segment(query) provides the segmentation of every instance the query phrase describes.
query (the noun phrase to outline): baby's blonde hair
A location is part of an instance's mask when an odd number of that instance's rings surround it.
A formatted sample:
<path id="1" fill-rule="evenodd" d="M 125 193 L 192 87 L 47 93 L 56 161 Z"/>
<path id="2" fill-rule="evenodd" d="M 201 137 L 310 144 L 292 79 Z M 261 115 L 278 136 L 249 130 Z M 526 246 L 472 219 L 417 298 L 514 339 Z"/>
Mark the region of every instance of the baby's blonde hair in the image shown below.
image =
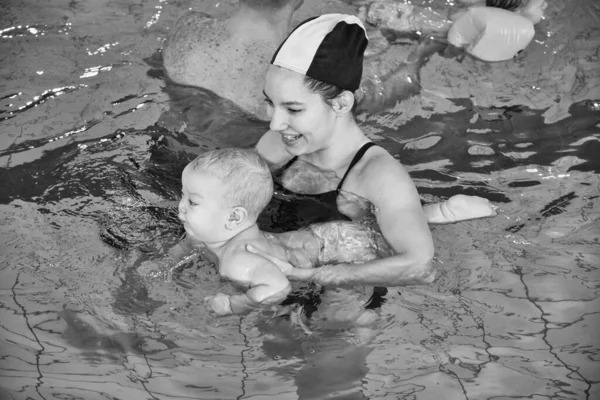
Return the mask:
<path id="1" fill-rule="evenodd" d="M 267 206 L 273 195 L 273 181 L 268 165 L 255 150 L 234 148 L 228 148 L 205 152 L 192 161 L 187 167 L 194 171 L 210 175 L 220 180 L 226 188 L 225 201 L 232 206 L 240 206 L 246 209 L 250 218 L 256 220 L 261 211 Z"/>

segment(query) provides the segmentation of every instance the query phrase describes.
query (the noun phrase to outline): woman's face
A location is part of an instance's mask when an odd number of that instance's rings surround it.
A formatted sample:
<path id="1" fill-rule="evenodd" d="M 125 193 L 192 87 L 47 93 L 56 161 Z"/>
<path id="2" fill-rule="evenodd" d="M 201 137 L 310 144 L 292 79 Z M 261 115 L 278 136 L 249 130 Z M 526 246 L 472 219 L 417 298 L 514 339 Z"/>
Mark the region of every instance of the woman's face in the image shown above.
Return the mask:
<path id="1" fill-rule="evenodd" d="M 279 133 L 286 150 L 292 155 L 310 154 L 327 148 L 331 144 L 337 116 L 331 107 L 323 99 L 320 95 L 309 90 L 304 83 L 304 75 L 278 66 L 271 65 L 267 72 L 264 92 L 268 108 L 268 113 L 271 120 L 270 129 Z"/>

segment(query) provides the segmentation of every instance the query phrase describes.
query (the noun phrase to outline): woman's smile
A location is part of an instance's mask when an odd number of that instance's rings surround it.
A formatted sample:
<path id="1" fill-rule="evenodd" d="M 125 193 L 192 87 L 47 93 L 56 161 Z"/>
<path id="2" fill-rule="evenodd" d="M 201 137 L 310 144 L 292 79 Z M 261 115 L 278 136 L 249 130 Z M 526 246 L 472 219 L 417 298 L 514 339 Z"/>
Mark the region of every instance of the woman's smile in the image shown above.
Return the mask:
<path id="1" fill-rule="evenodd" d="M 297 143 L 299 139 L 304 135 L 300 134 L 281 133 L 282 137 L 282 140 L 285 145 L 291 146 Z"/>

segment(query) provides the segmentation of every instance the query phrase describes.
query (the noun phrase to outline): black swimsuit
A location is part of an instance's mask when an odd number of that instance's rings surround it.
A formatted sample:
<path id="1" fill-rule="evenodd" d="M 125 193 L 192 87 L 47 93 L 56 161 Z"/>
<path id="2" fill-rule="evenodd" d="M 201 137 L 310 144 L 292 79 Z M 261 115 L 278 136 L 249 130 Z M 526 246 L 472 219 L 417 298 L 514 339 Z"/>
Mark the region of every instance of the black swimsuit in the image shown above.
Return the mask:
<path id="1" fill-rule="evenodd" d="M 361 159 L 367 150 L 376 144 L 368 142 L 357 151 L 348 168 L 335 190 L 317 194 L 303 194 L 297 193 L 283 187 L 281 180 L 283 174 L 298 158 L 293 158 L 281 168 L 273 173 L 275 193 L 272 200 L 259 217 L 257 222 L 261 230 L 272 232 L 285 232 L 304 228 L 314 223 L 337 221 L 348 221 L 352 219 L 338 211 L 337 198 L 348 175 L 352 169 Z M 304 306 L 304 311 L 309 318 L 320 302 L 319 293 L 291 294 L 282 304 L 300 303 Z M 375 287 L 372 295 L 365 307 L 369 309 L 379 308 L 385 301 L 384 297 L 387 292 L 387 288 L 381 287 Z"/>
<path id="2" fill-rule="evenodd" d="M 315 223 L 335 221 L 348 221 L 352 219 L 338 211 L 337 198 L 348 175 L 352 169 L 360 160 L 368 149 L 376 144 L 369 142 L 361 147 L 355 155 L 348 168 L 335 190 L 317 194 L 303 194 L 297 193 L 283 187 L 281 180 L 283 174 L 298 158 L 293 158 L 281 168 L 273 173 L 275 193 L 273 199 L 260 216 L 258 222 L 260 229 L 271 232 L 282 232 L 301 229 Z"/>

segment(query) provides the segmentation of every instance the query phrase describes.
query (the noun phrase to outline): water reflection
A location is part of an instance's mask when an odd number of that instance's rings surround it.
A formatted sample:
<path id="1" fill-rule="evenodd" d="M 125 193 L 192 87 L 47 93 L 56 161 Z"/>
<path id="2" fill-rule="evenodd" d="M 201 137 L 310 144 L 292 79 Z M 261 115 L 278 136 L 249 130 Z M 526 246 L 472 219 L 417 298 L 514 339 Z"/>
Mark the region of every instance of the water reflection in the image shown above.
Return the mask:
<path id="1" fill-rule="evenodd" d="M 32 100 L 26 101 L 24 105 L 16 107 L 16 109 L 10 110 L 4 110 L 0 109 L 0 122 L 14 117 L 23 112 L 40 105 L 51 99 L 61 95 L 75 91 L 82 87 L 88 87 L 82 84 L 75 86 L 72 85 L 45 90 L 41 94 L 33 96 Z M 24 95 L 20 91 L 19 93 L 11 94 L 1 97 L 0 102 L 3 100 L 13 100 Z M 14 104 L 10 103 L 4 107 L 14 108 Z"/>
<path id="2" fill-rule="evenodd" d="M 167 1 L 168 0 L 158 0 L 159 4 L 154 7 L 156 11 L 155 12 L 155 13 L 146 24 L 145 27 L 148 28 L 157 23 L 161 15 L 162 10 L 164 5 L 166 5 Z"/>
<path id="3" fill-rule="evenodd" d="M 93 240 L 123 258 L 102 273 L 112 275 L 108 291 L 104 289 L 102 315 L 125 319 L 125 327 L 101 332 L 73 311 L 56 311 L 68 326 L 61 341 L 81 350 L 88 363 L 136 356 L 147 359 L 145 368 L 184 371 L 189 356 L 167 356 L 162 351 L 155 353 L 170 366 L 161 366 L 143 346 L 149 340 L 162 350 L 187 348 L 201 336 L 209 348 L 220 348 L 212 362 L 220 365 L 228 353 L 234 365 L 247 365 L 246 377 L 233 372 L 232 380 L 254 393 L 274 391 L 275 385 L 256 385 L 253 377 L 271 374 L 286 382 L 285 390 L 307 399 L 328 393 L 344 398 L 373 398 L 391 390 L 395 396 L 417 394 L 426 398 L 464 392 L 477 399 L 507 392 L 520 396 L 540 392 L 565 395 L 557 381 L 570 384 L 572 393 L 585 393 L 595 366 L 592 362 L 583 373 L 576 370 L 568 348 L 579 353 L 597 345 L 580 330 L 596 298 L 588 291 L 597 279 L 597 258 L 588 247 L 600 234 L 593 224 L 598 218 L 598 176 L 585 170 L 597 170 L 597 160 L 582 148 L 597 144 L 597 116 L 581 104 L 572 109 L 575 116 L 546 131 L 547 142 L 525 126 L 540 119 L 540 113 L 528 111 L 463 132 L 449 121 L 463 121 L 464 111 L 440 121 L 417 121 L 400 140 L 387 132 L 381 137 L 411 169 L 423 192 L 435 199 L 456 191 L 474 190 L 476 194 L 497 195 L 502 202 L 502 213 L 494 219 L 434 228 L 441 271 L 434 288 L 407 288 L 391 291 L 380 313 L 390 322 L 385 328 L 355 332 L 341 327 L 328 331 L 312 324 L 308 333 L 293 320 L 264 314 L 221 321 L 212 319 L 201 304 L 204 293 L 235 289 L 222 283 L 211 264 L 200 258 L 191 261 L 174 275 L 173 282 L 147 281 L 137 270 L 145 260 L 159 262 L 171 243 L 177 242 L 181 232 L 173 205 L 178 196 L 180 170 L 196 153 L 195 142 L 209 148 L 208 131 L 214 143 L 231 141 L 246 117 L 231 110 L 232 121 L 217 117 L 224 111 L 203 107 L 212 104 L 174 96 L 178 103 L 161 117 L 161 125 L 184 121 L 182 131 L 154 127 L 141 131 L 121 131 L 103 138 L 65 145 L 45 154 L 40 160 L 5 170 L 9 185 L 1 193 L 4 204 L 14 207 L 14 197 L 32 202 L 25 213 L 47 219 L 40 228 L 50 239 L 59 233 L 54 223 L 76 236 L 77 230 L 60 220 L 64 215 L 94 223 Z M 86 274 L 91 285 L 96 267 L 77 261 L 81 255 L 57 264 L 71 269 L 70 273 L 42 270 L 35 274 L 55 280 L 81 297 L 86 286 L 75 287 L 71 273 Z M 484 137 L 495 154 L 470 155 L 489 161 L 484 174 L 465 157 L 474 139 L 494 129 L 503 129 L 502 135 Z M 435 124 L 439 138 L 431 147 L 413 145 L 423 131 L 418 124 Z M 532 154 L 526 158 L 498 156 L 506 148 L 525 143 Z M 159 379 L 143 373 L 145 389 L 157 391 Z M 571 329 L 577 343 L 555 333 L 559 329 Z M 211 99 L 211 94 L 187 89 L 194 99 Z M 208 357 L 192 368 L 197 371 L 209 371 Z M 571 254 L 573 244 L 584 247 L 574 260 Z M 215 390 L 215 386 L 194 385 L 194 390 Z M 441 387 L 429 384 L 432 378 L 441 382 Z M 259 122 L 251 129 L 262 132 Z M 133 98 L 124 97 L 114 102 L 125 102 Z M 81 242 L 67 242 L 76 249 Z M 35 171 L 34 185 L 28 178 Z M 10 261 L 17 255 L 7 251 Z M 228 372 L 240 370 L 229 365 Z"/>
<path id="4" fill-rule="evenodd" d="M 67 35 L 72 32 L 73 27 L 71 22 L 68 22 L 63 25 L 19 25 L 6 28 L 0 30 L 0 39 L 10 39 L 28 36 L 39 37 L 48 34 L 63 34 Z"/>
<path id="5" fill-rule="evenodd" d="M 105 53 L 108 50 L 112 47 L 118 46 L 119 42 L 113 42 L 115 43 L 110 43 L 100 46 L 97 50 L 93 51 L 92 52 L 89 48 L 85 48 L 88 56 L 92 56 Z"/>

